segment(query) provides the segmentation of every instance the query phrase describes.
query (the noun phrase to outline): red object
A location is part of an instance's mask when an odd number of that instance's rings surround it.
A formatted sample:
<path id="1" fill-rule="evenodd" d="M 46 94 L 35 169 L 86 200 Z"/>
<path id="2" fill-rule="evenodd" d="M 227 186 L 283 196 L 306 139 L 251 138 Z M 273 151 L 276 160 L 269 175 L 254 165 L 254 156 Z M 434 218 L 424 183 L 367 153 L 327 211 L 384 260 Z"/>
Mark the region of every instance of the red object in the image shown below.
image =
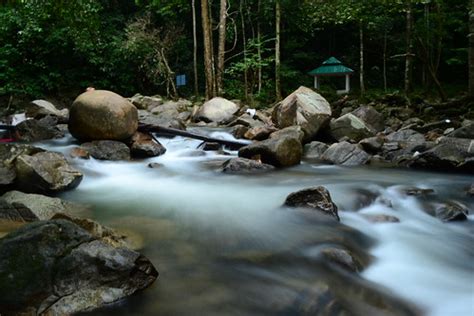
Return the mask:
<path id="1" fill-rule="evenodd" d="M 12 142 L 15 140 L 12 138 L 1 138 L 0 141 L 0 143 L 5 143 Z"/>

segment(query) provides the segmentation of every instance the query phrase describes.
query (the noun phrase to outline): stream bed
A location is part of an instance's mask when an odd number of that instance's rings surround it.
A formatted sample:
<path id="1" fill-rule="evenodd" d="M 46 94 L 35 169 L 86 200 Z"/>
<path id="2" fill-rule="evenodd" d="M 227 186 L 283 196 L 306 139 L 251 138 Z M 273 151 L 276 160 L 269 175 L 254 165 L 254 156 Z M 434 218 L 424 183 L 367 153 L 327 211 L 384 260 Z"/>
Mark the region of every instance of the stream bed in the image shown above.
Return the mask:
<path id="1" fill-rule="evenodd" d="M 163 156 L 139 161 L 119 162 L 74 159 L 73 164 L 85 174 L 84 179 L 77 189 L 64 193 L 59 197 L 91 205 L 89 217 L 129 235 L 138 249 L 154 263 L 160 275 L 157 281 L 148 289 L 125 300 L 85 315 L 326 315 L 321 307 L 325 302 L 313 301 L 324 292 L 330 300 L 334 294 L 339 304 L 329 311 L 348 310 L 357 315 L 378 315 L 357 303 L 363 300 L 380 301 L 378 294 L 398 309 L 392 315 L 408 315 L 451 316 L 474 315 L 474 215 L 468 215 L 468 221 L 445 223 L 425 212 L 431 205 L 455 199 L 474 211 L 474 198 L 467 196 L 465 189 L 474 183 L 474 177 L 468 175 L 425 172 L 404 169 L 348 168 L 304 162 L 298 166 L 268 173 L 252 175 L 228 175 L 219 171 L 219 165 L 237 152 L 207 152 L 197 149 L 199 141 L 176 137 L 172 139 L 159 138 L 168 151 Z M 340 223 L 318 216 L 314 212 L 281 207 L 287 195 L 301 189 L 320 185 L 326 186 L 339 209 Z M 332 267 L 321 260 L 321 250 L 329 247 L 348 249 L 367 265 L 359 275 Z M 70 137 L 36 145 L 67 154 L 74 145 Z M 434 193 L 424 196 L 409 196 L 403 190 L 412 187 L 433 189 Z M 374 223 L 367 219 L 372 215 L 388 215 L 398 218 L 399 222 Z M 229 134 L 219 131 L 205 131 L 215 137 L 232 138 Z M 148 163 L 157 163 L 153 169 L 148 167 Z"/>

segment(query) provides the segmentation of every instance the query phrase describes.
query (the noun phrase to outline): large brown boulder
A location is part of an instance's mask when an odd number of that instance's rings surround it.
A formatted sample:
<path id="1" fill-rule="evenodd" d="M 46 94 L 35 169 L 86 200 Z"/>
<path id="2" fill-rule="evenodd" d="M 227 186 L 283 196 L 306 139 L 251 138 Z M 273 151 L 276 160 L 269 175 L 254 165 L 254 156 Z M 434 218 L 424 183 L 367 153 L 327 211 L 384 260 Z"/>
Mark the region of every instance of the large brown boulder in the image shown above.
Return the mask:
<path id="1" fill-rule="evenodd" d="M 104 90 L 96 90 L 86 92 L 78 96 L 70 109 L 69 130 L 74 137 L 82 141 L 91 140 L 125 140 L 131 137 L 137 129 L 138 125 L 138 116 L 137 109 L 128 100 L 113 92 Z"/>
<path id="2" fill-rule="evenodd" d="M 202 121 L 207 122 L 205 123 L 214 122 L 220 124 L 228 123 L 234 119 L 234 115 L 239 111 L 239 106 L 235 103 L 231 101 L 224 98 L 219 97 L 215 97 L 202 105 L 195 116 L 195 120 Z"/>
<path id="3" fill-rule="evenodd" d="M 306 87 L 301 86 L 277 105 L 272 114 L 272 119 L 275 125 L 280 128 L 284 128 L 289 126 L 298 125 L 301 127 L 305 135 L 304 140 L 305 143 L 310 141 L 318 132 L 318 131 L 328 123 L 332 114 L 330 105 L 321 95 Z"/>

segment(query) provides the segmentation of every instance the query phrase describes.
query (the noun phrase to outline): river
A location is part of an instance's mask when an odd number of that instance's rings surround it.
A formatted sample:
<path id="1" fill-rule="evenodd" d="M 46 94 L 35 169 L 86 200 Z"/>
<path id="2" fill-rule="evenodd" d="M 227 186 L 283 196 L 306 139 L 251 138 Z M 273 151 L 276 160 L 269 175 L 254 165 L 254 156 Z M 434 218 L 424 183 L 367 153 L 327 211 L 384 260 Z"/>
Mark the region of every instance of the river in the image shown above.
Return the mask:
<path id="1" fill-rule="evenodd" d="M 197 149 L 199 141 L 178 137 L 171 139 L 159 138 L 168 151 L 164 156 L 132 162 L 117 162 L 73 159 L 73 164 L 86 175 L 78 189 L 62 194 L 63 198 L 91 205 L 90 217 L 129 235 L 138 249 L 153 262 L 160 274 L 158 281 L 148 289 L 116 304 L 87 314 L 95 315 L 304 315 L 311 304 L 312 290 L 319 281 L 328 284 L 332 292 L 347 295 L 345 302 L 356 304 L 359 286 L 366 287 L 402 302 L 414 310 L 429 316 L 474 315 L 474 216 L 469 214 L 468 221 L 444 223 L 425 212 L 428 206 L 450 200 L 460 201 L 474 211 L 474 199 L 466 195 L 465 188 L 474 183 L 474 176 L 396 169 L 379 169 L 366 167 L 348 168 L 304 162 L 299 166 L 258 175 L 227 175 L 218 171 L 219 162 L 235 156 L 237 152 L 205 152 Z M 310 212 L 281 207 L 287 195 L 297 190 L 318 185 L 326 186 L 339 209 L 341 224 L 316 216 Z M 349 249 L 370 261 L 359 277 L 328 268 L 320 260 L 321 249 L 329 245 Z M 66 153 L 73 147 L 71 137 L 38 145 Z M 371 223 L 367 215 L 393 215 L 401 221 L 397 223 Z M 410 187 L 434 189 L 434 193 L 425 197 L 405 195 L 404 190 Z M 200 130 L 213 136 L 233 138 L 225 132 Z M 154 169 L 147 166 L 152 162 L 158 164 Z M 354 294 L 344 293 L 354 288 Z"/>

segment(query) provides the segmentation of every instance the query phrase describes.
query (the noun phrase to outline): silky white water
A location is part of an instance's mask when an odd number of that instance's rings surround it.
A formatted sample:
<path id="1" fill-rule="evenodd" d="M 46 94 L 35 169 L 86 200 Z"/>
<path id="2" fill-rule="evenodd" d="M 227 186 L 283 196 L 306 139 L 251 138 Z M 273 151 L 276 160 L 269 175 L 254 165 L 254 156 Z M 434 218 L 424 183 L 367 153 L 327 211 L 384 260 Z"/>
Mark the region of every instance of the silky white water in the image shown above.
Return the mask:
<path id="1" fill-rule="evenodd" d="M 86 175 L 77 189 L 62 195 L 62 197 L 92 205 L 91 217 L 102 223 L 138 236 L 143 245 L 141 252 L 151 259 L 161 275 L 153 287 L 119 304 L 90 314 L 151 315 L 195 314 L 212 315 L 255 315 L 273 313 L 269 306 L 259 309 L 259 305 L 273 305 L 276 310 L 296 291 L 306 287 L 309 279 L 319 278 L 296 260 L 282 268 L 239 268 L 219 262 L 254 253 L 296 253 L 310 256 L 315 245 L 338 242 L 356 244 L 374 258 L 361 277 L 381 286 L 380 291 L 394 295 L 413 305 L 424 314 L 434 316 L 474 315 L 474 227 L 472 214 L 466 222 L 443 223 L 425 212 L 428 204 L 454 199 L 474 210 L 474 200 L 463 191 L 474 182 L 474 176 L 422 172 L 400 169 L 346 168 L 305 163 L 295 167 L 259 175 L 227 175 L 219 172 L 219 165 L 237 152 L 206 152 L 196 149 L 201 142 L 178 137 L 171 139 L 159 139 L 168 150 L 164 156 L 132 162 L 116 162 L 73 159 L 72 163 Z M 355 230 L 347 232 L 329 221 L 315 227 L 311 221 L 305 222 L 296 211 L 281 207 L 287 195 L 300 189 L 324 184 L 338 207 L 342 223 Z M 48 149 L 68 153 L 73 146 L 69 137 L 62 140 L 39 144 Z M 435 189 L 435 193 L 425 198 L 404 195 L 403 188 L 414 187 Z M 365 218 L 367 214 L 396 216 L 400 223 L 372 223 Z M 232 137 L 219 131 L 211 136 Z M 148 163 L 158 163 L 157 168 L 149 168 Z"/>

